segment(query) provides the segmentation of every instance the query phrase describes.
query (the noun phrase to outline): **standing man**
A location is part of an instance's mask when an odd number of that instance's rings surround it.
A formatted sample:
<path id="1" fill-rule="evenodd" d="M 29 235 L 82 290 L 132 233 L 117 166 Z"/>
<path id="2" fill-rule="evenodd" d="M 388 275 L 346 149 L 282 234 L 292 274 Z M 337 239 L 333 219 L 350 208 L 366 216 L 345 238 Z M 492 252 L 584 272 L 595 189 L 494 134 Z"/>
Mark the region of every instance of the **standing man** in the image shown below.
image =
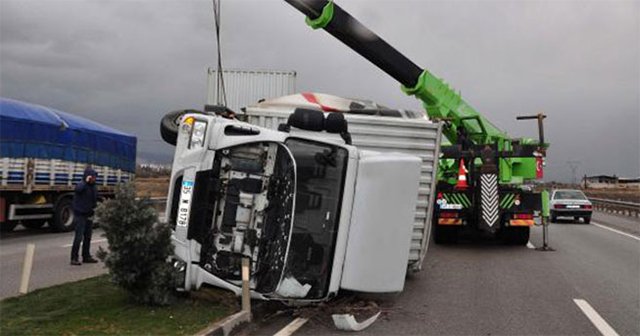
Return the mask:
<path id="1" fill-rule="evenodd" d="M 79 249 L 82 242 L 82 261 L 85 263 L 95 263 L 99 262 L 90 255 L 90 248 L 92 233 L 92 222 L 89 218 L 94 215 L 94 209 L 97 203 L 97 191 L 95 185 L 97 174 L 91 167 L 87 167 L 84 172 L 83 176 L 83 180 L 79 182 L 76 186 L 72 205 L 73 209 L 75 226 L 75 235 L 71 252 L 71 265 L 82 265 L 78 258 Z"/>

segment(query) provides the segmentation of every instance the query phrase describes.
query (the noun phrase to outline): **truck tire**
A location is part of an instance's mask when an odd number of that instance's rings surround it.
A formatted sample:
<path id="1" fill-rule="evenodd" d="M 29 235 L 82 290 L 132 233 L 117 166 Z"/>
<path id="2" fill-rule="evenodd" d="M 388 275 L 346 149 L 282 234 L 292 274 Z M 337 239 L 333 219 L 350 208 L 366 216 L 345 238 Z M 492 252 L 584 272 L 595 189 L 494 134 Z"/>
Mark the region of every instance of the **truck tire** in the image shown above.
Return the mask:
<path id="1" fill-rule="evenodd" d="M 14 221 L 7 221 L 0 223 L 0 232 L 4 232 L 5 233 L 13 231 L 13 229 L 17 226 L 18 222 Z"/>
<path id="2" fill-rule="evenodd" d="M 72 197 L 64 197 L 59 199 L 54 208 L 53 219 L 51 227 L 54 232 L 66 232 L 70 231 L 74 229 L 73 213 L 72 204 Z"/>
<path id="3" fill-rule="evenodd" d="M 526 245 L 529 241 L 530 235 L 530 227 L 507 227 L 503 229 L 503 239 L 505 244 L 510 245 L 515 245 L 522 246 Z"/>
<path id="4" fill-rule="evenodd" d="M 167 143 L 175 146 L 177 142 L 177 137 L 179 130 L 179 124 L 182 116 L 188 113 L 205 114 L 205 113 L 200 111 L 188 109 L 186 110 L 179 110 L 170 112 L 166 114 L 161 120 L 160 131 L 162 139 Z"/>
<path id="5" fill-rule="evenodd" d="M 25 227 L 31 229 L 40 229 L 46 222 L 46 220 L 44 219 L 33 219 L 31 220 L 24 220 L 20 223 Z"/>
<path id="6" fill-rule="evenodd" d="M 448 244 L 453 244 L 457 243 L 458 239 L 458 227 L 443 226 L 439 225 L 435 225 L 434 234 L 434 242 L 439 245 Z"/>

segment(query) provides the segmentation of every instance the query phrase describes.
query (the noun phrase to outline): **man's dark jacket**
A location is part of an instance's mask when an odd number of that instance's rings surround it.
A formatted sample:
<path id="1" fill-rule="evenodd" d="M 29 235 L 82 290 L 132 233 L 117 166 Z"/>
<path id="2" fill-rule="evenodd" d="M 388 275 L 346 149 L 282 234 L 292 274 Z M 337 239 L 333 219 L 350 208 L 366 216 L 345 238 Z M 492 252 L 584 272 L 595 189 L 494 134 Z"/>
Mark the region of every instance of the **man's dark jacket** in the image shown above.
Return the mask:
<path id="1" fill-rule="evenodd" d="M 97 203 L 97 192 L 95 184 L 90 184 L 86 182 L 87 176 L 94 176 L 94 178 L 97 178 L 97 173 L 91 168 L 85 169 L 82 181 L 77 184 L 75 188 L 75 192 L 72 205 L 74 212 L 82 215 L 89 216 L 93 215 L 93 211 Z"/>

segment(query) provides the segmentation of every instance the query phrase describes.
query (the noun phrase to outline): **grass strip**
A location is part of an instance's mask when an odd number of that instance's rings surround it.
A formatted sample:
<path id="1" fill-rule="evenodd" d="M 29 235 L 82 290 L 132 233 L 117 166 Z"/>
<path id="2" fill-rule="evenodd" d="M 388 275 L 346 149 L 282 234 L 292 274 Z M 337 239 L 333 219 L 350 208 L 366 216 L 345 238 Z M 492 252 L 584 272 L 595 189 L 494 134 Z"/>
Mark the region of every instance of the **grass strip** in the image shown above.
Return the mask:
<path id="1" fill-rule="evenodd" d="M 6 299 L 0 302 L 0 335 L 7 335 L 191 335 L 202 329 L 212 322 L 222 318 L 234 311 L 234 299 L 225 292 L 214 290 L 206 290 L 202 293 L 196 292 L 192 295 L 178 298 L 172 305 L 161 307 L 146 306 L 133 303 L 129 300 L 126 293 L 109 281 L 108 274 L 97 277 L 38 290 L 23 296 Z"/>

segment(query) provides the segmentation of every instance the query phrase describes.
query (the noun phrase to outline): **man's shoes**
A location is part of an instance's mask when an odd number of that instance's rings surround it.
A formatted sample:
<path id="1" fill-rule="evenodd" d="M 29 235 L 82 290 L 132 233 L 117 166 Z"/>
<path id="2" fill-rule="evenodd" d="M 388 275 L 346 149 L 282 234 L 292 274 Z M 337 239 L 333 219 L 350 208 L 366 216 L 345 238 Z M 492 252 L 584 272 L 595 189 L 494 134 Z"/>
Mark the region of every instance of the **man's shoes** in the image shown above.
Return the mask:
<path id="1" fill-rule="evenodd" d="M 83 258 L 83 262 L 86 263 L 96 263 L 100 262 L 98 260 L 93 258 L 94 257 L 89 257 L 87 258 Z"/>
<path id="2" fill-rule="evenodd" d="M 70 265 L 78 266 L 83 264 L 77 260 L 71 260 L 70 263 Z"/>

